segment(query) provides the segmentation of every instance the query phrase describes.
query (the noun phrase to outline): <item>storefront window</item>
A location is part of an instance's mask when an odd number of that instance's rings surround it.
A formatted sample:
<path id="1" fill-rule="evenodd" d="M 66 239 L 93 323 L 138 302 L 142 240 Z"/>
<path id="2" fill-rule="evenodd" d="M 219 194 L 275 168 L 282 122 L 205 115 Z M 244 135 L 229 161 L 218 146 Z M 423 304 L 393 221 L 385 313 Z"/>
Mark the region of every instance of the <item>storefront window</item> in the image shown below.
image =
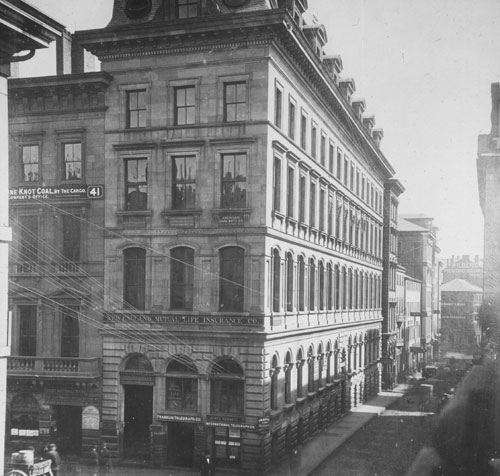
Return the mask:
<path id="1" fill-rule="evenodd" d="M 196 369 L 193 364 L 184 357 L 177 357 L 171 361 L 167 368 L 166 393 L 166 406 L 167 410 L 179 410 L 197 412 L 198 382 Z"/>
<path id="2" fill-rule="evenodd" d="M 210 377 L 211 381 L 211 413 L 218 413 L 242 415 L 244 412 L 244 375 L 241 366 L 235 361 L 231 359 L 221 359 L 215 363 Z"/>
<path id="3" fill-rule="evenodd" d="M 24 395 L 17 395 L 13 400 L 10 406 L 10 421 L 11 435 L 14 436 L 35 437 L 39 436 L 39 406 L 37 400 L 31 395 L 26 394 Z"/>
<path id="4" fill-rule="evenodd" d="M 214 430 L 214 438 L 215 454 L 217 461 L 217 465 L 224 466 L 236 465 L 240 462 L 241 456 L 241 431 L 239 428 L 217 427 Z"/>

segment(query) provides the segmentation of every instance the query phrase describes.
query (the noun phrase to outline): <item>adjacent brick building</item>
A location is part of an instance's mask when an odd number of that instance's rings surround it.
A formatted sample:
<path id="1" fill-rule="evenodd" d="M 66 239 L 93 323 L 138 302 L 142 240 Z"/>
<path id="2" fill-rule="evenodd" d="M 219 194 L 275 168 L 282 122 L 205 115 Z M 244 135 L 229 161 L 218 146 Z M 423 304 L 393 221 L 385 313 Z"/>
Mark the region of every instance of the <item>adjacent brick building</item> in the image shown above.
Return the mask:
<path id="1" fill-rule="evenodd" d="M 12 290 L 13 311 L 18 322 L 25 313 L 46 324 L 37 339 L 36 355 L 12 358 L 10 393 L 16 399 L 16 365 L 29 375 L 30 365 L 59 366 L 41 389 L 23 383 L 22 394 L 36 399 L 47 422 L 57 421 L 59 403 L 74 407 L 74 422 L 81 421 L 81 449 L 98 437 L 105 439 L 116 458 L 146 460 L 155 465 L 196 467 L 200 452 L 210 449 L 220 465 L 259 475 L 305 440 L 380 389 L 382 330 L 393 347 L 396 337 L 395 280 L 383 279 L 384 259 L 396 263 L 395 235 L 398 197 L 403 188 L 393 179 L 394 171 L 379 148 L 383 130 L 374 128 L 374 117 L 364 115 L 365 101 L 352 99 L 354 80 L 341 78 L 342 60 L 323 53 L 328 34 L 322 25 L 307 25 L 302 18 L 308 2 L 244 0 L 205 1 L 115 0 L 112 22 L 104 29 L 77 32 L 74 39 L 101 60 L 102 72 L 13 81 L 11 138 L 13 186 L 11 208 L 21 230 L 29 230 L 14 252 L 12 276 L 21 286 Z M 61 332 L 66 312 L 78 321 L 79 356 L 59 357 L 64 347 Z M 17 328 L 19 354 L 26 336 Z M 76 220 L 82 225 L 66 229 L 65 220 Z M 384 305 L 391 322 L 382 327 Z M 34 223 L 45 244 L 35 240 Z M 44 250 L 35 256 L 32 251 L 35 243 Z M 37 295 L 31 291 L 35 282 L 41 284 Z M 74 253 L 78 233 L 80 256 Z"/>

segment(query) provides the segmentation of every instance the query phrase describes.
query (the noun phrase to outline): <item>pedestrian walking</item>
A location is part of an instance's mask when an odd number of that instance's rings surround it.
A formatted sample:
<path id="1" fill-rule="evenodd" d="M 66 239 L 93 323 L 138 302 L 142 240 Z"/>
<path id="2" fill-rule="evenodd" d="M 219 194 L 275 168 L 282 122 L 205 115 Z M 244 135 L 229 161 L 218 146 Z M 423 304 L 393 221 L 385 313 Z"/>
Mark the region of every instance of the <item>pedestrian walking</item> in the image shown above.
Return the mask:
<path id="1" fill-rule="evenodd" d="M 53 476 L 59 476 L 60 474 L 61 459 L 57 450 L 56 444 L 52 443 L 48 445 L 48 450 L 45 454 L 45 458 L 50 459 L 51 461 L 51 469 Z"/>
<path id="2" fill-rule="evenodd" d="M 215 476 L 215 462 L 213 458 L 211 456 L 209 451 L 207 450 L 201 460 L 200 467 L 200 476 Z"/>
<path id="3" fill-rule="evenodd" d="M 293 476 L 301 476 L 301 454 L 298 446 L 292 452 L 292 454 L 290 460 L 290 475 Z"/>
<path id="4" fill-rule="evenodd" d="M 99 453 L 98 449 L 96 445 L 94 445 L 91 450 L 92 468 L 92 475 L 95 476 L 99 476 Z"/>
<path id="5" fill-rule="evenodd" d="M 111 456 L 105 442 L 103 442 L 99 450 L 98 464 L 99 470 L 99 476 L 111 476 L 112 472 Z"/>

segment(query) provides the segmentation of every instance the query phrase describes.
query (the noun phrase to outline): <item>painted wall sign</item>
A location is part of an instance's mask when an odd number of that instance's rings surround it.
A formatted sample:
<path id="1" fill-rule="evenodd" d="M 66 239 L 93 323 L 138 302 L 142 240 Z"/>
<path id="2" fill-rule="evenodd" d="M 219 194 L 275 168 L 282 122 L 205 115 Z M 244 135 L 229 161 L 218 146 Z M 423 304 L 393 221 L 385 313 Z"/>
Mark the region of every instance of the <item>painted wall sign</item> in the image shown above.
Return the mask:
<path id="1" fill-rule="evenodd" d="M 162 414 L 158 414 L 156 418 L 157 418 L 158 421 L 173 421 L 182 422 L 195 423 L 199 423 L 202 421 L 201 417 L 195 416 L 182 415 Z"/>
<path id="2" fill-rule="evenodd" d="M 90 185 L 80 184 L 78 185 L 37 186 L 22 186 L 14 187 L 9 189 L 9 200 L 49 200 L 72 199 L 100 199 L 104 198 L 104 185 Z"/>
<path id="3" fill-rule="evenodd" d="M 103 321 L 107 323 L 118 322 L 126 322 L 160 324 L 176 324 L 199 325 L 217 325 L 240 326 L 259 326 L 263 325 L 263 317 L 239 316 L 204 316 L 196 315 L 192 316 L 172 315 L 138 314 L 123 314 L 106 314 Z"/>

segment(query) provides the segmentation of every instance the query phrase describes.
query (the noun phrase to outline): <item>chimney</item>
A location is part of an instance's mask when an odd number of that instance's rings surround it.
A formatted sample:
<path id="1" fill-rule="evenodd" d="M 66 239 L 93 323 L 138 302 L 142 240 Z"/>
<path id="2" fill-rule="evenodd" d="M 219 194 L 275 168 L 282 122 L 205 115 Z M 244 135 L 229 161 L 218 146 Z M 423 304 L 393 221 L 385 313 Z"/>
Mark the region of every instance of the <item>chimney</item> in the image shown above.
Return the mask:
<path id="1" fill-rule="evenodd" d="M 381 141 L 384 136 L 383 129 L 381 128 L 373 128 L 372 131 L 372 137 L 378 147 L 380 148 Z"/>
<path id="2" fill-rule="evenodd" d="M 352 101 L 352 107 L 355 114 L 360 121 L 362 120 L 362 116 L 366 108 L 366 104 L 365 99 L 361 98 Z"/>
<path id="3" fill-rule="evenodd" d="M 56 39 L 56 57 L 57 75 L 75 74 L 82 73 L 86 71 L 93 70 L 95 66 L 94 61 L 95 57 L 94 57 L 73 40 L 73 35 L 65 29 L 60 37 Z"/>
<path id="4" fill-rule="evenodd" d="M 344 78 L 346 79 L 341 79 L 339 82 L 339 87 L 342 93 L 348 102 L 351 103 L 351 99 L 352 95 L 356 90 L 354 79 L 350 78 Z"/>
<path id="5" fill-rule="evenodd" d="M 375 123 L 375 116 L 373 115 L 364 115 L 362 119 L 362 121 L 363 125 L 370 135 L 371 135 L 373 127 L 374 127 Z"/>

